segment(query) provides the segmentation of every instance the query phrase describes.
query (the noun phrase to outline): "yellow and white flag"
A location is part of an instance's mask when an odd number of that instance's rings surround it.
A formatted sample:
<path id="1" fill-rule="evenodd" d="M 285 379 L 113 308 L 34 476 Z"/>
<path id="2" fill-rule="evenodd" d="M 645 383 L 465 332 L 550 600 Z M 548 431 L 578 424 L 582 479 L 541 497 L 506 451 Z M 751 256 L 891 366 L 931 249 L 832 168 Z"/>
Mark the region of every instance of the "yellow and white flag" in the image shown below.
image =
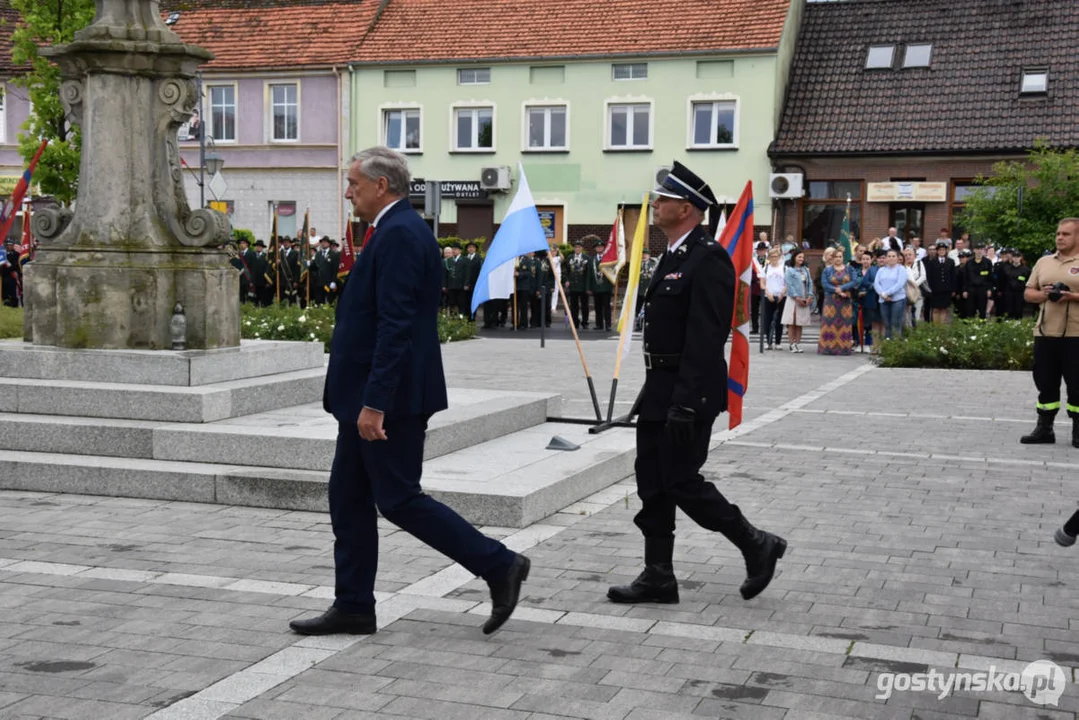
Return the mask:
<path id="1" fill-rule="evenodd" d="M 643 201 L 634 236 L 633 245 L 629 265 L 627 289 L 623 307 L 618 321 L 620 352 L 624 355 L 629 353 L 635 316 L 636 301 L 638 294 L 643 251 L 648 239 L 648 195 L 646 194 Z"/>

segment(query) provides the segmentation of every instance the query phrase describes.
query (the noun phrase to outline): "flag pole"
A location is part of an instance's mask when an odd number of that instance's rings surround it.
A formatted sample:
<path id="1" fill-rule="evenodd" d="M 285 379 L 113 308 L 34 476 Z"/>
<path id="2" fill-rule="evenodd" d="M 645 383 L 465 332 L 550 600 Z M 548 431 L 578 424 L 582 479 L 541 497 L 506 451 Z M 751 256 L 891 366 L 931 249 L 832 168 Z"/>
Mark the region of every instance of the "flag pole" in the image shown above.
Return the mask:
<path id="1" fill-rule="evenodd" d="M 565 293 L 564 286 L 558 282 L 558 291 L 561 298 L 566 317 L 584 370 L 592 401 L 597 421 L 602 422 L 602 415 L 593 379 L 588 366 L 579 337 Z M 548 261 L 553 264 L 554 260 L 551 249 L 548 247 Z"/>

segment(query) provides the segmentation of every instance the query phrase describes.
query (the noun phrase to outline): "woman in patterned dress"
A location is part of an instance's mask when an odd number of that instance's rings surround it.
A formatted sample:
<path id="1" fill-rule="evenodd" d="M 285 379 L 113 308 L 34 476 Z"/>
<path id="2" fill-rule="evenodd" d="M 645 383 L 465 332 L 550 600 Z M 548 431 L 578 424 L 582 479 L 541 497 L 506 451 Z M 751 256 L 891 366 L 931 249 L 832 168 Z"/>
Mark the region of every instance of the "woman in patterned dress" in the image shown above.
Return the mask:
<path id="1" fill-rule="evenodd" d="M 860 281 L 844 262 L 843 253 L 832 247 L 825 251 L 824 257 L 826 264 L 822 277 L 825 295 L 821 316 L 821 326 L 817 353 L 827 355 L 852 355 L 853 347 L 851 328 L 853 315 L 851 292 Z"/>

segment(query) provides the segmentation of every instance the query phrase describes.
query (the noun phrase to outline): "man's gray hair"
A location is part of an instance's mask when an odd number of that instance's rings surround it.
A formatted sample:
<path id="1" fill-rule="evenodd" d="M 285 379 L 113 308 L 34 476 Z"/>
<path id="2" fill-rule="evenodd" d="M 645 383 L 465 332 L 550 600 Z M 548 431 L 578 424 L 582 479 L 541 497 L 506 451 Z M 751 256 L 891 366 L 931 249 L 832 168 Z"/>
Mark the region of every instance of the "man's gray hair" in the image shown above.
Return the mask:
<path id="1" fill-rule="evenodd" d="M 398 152 L 383 146 L 376 146 L 361 151 L 352 156 L 350 160 L 350 166 L 354 163 L 359 163 L 361 172 L 368 178 L 376 182 L 381 176 L 387 179 L 389 193 L 400 196 L 408 196 L 409 190 L 410 174 L 405 156 Z"/>

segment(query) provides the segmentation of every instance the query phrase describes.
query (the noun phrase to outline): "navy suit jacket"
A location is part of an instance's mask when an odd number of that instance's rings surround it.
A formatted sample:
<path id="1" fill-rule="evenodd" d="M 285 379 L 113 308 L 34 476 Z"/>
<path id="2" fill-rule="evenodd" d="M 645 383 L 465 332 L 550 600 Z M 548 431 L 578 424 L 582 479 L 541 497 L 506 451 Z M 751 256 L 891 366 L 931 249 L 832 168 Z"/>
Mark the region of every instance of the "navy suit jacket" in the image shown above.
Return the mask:
<path id="1" fill-rule="evenodd" d="M 384 412 L 386 417 L 429 416 L 449 406 L 436 326 L 444 271 L 437 241 L 418 213 L 403 198 L 380 218 L 373 236 L 358 257 L 338 304 L 323 402 L 324 408 L 340 422 L 355 424 L 364 406 Z"/>

